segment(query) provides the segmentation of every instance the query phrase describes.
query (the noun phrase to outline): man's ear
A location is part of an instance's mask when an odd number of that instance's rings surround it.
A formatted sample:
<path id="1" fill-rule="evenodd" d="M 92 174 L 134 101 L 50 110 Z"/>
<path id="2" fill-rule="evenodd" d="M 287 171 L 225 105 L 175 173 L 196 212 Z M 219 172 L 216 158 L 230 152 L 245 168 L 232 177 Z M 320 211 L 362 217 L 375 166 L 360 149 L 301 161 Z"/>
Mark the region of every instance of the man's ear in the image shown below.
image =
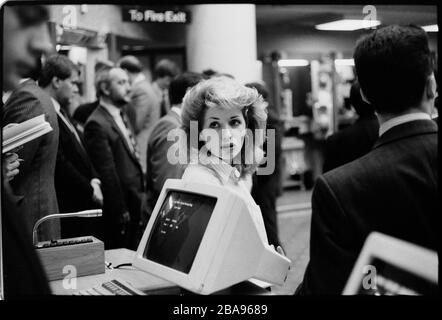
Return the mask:
<path id="1" fill-rule="evenodd" d="M 110 94 L 109 87 L 108 83 L 103 83 L 103 81 L 100 85 L 100 89 L 102 93 L 103 92 L 107 97 Z"/>
<path id="2" fill-rule="evenodd" d="M 367 98 L 361 88 L 360 91 L 360 92 L 362 100 L 367 103 L 370 104 L 369 100 Z"/>
<path id="3" fill-rule="evenodd" d="M 433 73 L 427 78 L 425 90 L 427 99 L 434 99 L 437 95 L 437 84 Z"/>
<path id="4" fill-rule="evenodd" d="M 61 80 L 57 77 L 53 77 L 51 81 L 52 86 L 56 89 L 58 89 L 60 87 L 61 83 L 60 84 Z"/>

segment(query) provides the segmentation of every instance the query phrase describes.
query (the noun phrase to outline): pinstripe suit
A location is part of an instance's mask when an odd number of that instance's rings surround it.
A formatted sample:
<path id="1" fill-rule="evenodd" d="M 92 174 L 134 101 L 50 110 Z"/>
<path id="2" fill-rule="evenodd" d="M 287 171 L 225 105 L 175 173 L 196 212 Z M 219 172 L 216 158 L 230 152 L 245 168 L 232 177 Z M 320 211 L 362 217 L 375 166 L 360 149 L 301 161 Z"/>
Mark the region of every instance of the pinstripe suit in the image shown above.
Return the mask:
<path id="1" fill-rule="evenodd" d="M 42 114 L 46 114 L 46 119 L 50 124 L 53 131 L 25 144 L 17 153 L 23 161 L 19 168 L 20 172 L 11 182 L 11 186 L 15 195 L 20 196 L 19 208 L 27 225 L 26 230 L 31 234 L 34 223 L 43 216 L 59 212 L 54 183 L 54 174 L 58 147 L 59 131 L 56 113 L 50 97 L 32 80 L 26 80 L 11 95 L 4 106 L 3 121 L 3 126 L 12 123 L 19 123 Z M 39 229 L 38 240 L 47 240 L 60 237 L 60 230 L 59 221 L 53 220 L 44 223 Z"/>

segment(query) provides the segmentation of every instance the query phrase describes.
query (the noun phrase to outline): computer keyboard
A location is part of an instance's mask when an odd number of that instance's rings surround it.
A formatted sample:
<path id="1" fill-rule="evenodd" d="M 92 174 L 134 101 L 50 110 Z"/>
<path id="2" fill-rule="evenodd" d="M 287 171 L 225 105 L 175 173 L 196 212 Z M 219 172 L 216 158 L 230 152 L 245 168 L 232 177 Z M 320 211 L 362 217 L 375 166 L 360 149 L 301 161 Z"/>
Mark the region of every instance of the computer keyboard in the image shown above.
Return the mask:
<path id="1" fill-rule="evenodd" d="M 74 295 L 85 296 L 111 296 L 118 295 L 116 296 L 139 295 L 146 295 L 142 292 L 134 288 L 129 284 L 121 280 L 113 279 L 114 280 L 107 281 L 97 286 L 87 289 L 78 291 L 74 293 Z"/>

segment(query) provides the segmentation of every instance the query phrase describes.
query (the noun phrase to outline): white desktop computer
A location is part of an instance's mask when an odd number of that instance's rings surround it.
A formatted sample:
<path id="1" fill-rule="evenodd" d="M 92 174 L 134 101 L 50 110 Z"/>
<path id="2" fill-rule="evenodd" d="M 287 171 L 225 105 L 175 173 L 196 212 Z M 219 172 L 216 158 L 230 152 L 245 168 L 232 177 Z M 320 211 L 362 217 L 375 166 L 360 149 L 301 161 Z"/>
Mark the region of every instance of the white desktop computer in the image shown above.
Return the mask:
<path id="1" fill-rule="evenodd" d="M 437 252 L 416 245 L 378 232 L 372 232 L 367 238 L 362 250 L 355 265 L 344 289 L 343 295 L 438 295 L 438 256 Z"/>
<path id="2" fill-rule="evenodd" d="M 286 278 L 291 261 L 268 244 L 263 225 L 256 222 L 244 199 L 240 196 L 222 187 L 174 179 L 169 179 L 165 183 L 138 248 L 133 264 L 137 268 L 176 284 L 190 291 L 201 294 L 210 294 L 250 279 L 255 279 L 282 286 Z"/>

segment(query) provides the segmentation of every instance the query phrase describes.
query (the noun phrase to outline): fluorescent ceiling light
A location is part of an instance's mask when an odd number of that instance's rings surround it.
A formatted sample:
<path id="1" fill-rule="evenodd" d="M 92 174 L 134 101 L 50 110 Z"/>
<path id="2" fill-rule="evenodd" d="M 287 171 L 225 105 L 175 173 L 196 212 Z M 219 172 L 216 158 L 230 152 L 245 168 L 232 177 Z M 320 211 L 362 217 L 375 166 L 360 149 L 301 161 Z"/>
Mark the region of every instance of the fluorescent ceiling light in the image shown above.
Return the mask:
<path id="1" fill-rule="evenodd" d="M 421 27 L 427 32 L 438 32 L 438 25 L 436 24 L 432 24 L 434 25 L 429 25 Z"/>
<path id="2" fill-rule="evenodd" d="M 352 66 L 356 65 L 354 63 L 354 59 L 336 59 L 335 62 L 335 66 Z"/>
<path id="3" fill-rule="evenodd" d="M 309 65 L 309 61 L 304 59 L 283 59 L 278 61 L 278 66 L 283 67 L 292 67 L 303 66 L 307 66 Z"/>
<path id="4" fill-rule="evenodd" d="M 333 31 L 351 31 L 375 27 L 382 23 L 378 20 L 368 20 L 348 19 L 344 19 L 326 23 L 316 25 L 316 29 L 320 30 Z"/>

